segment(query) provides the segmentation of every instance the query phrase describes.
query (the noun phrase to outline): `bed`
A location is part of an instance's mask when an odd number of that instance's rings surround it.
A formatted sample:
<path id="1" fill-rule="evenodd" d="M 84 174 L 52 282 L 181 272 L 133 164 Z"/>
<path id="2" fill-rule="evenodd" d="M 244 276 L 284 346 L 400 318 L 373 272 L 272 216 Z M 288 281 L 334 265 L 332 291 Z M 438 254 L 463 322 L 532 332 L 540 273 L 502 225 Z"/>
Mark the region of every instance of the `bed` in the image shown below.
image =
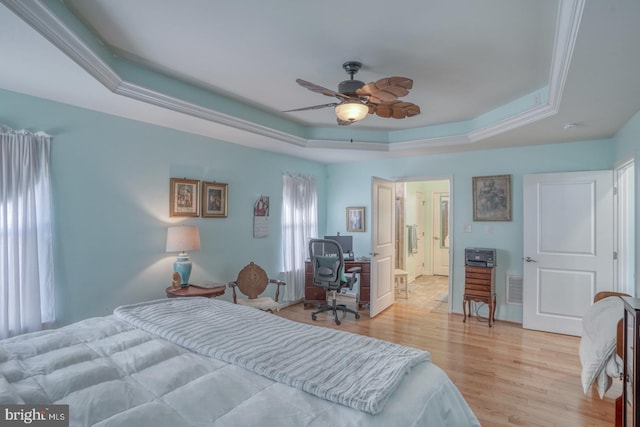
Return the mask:
<path id="1" fill-rule="evenodd" d="M 427 352 L 341 331 L 298 323 L 250 308 L 215 299 L 197 298 L 173 298 L 119 307 L 109 316 L 87 319 L 62 328 L 27 334 L 0 341 L 0 404 L 68 404 L 71 426 L 327 426 L 480 426 L 479 422 L 458 390 L 443 371 L 432 363 Z"/>

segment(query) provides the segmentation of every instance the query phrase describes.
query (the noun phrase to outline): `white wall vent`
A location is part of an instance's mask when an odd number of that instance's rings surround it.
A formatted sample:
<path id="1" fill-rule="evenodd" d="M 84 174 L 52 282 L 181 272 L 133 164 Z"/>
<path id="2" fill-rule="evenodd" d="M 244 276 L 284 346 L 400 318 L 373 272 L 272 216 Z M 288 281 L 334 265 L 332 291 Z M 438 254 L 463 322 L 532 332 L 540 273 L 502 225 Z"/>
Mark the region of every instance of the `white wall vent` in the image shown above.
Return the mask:
<path id="1" fill-rule="evenodd" d="M 523 280 L 522 276 L 519 276 L 507 274 L 506 277 L 506 295 L 508 304 L 513 304 L 522 305 L 523 301 Z"/>

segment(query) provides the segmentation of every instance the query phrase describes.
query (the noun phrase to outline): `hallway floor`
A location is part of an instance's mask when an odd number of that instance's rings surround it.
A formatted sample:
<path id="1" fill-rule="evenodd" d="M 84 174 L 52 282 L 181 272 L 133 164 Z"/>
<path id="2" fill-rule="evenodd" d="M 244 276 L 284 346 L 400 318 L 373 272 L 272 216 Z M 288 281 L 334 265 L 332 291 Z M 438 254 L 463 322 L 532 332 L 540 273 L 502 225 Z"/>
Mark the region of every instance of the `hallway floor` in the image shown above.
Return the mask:
<path id="1" fill-rule="evenodd" d="M 448 276 L 434 276 L 424 275 L 419 277 L 409 284 L 409 297 L 405 298 L 404 290 L 396 290 L 395 303 L 433 311 L 448 312 Z"/>

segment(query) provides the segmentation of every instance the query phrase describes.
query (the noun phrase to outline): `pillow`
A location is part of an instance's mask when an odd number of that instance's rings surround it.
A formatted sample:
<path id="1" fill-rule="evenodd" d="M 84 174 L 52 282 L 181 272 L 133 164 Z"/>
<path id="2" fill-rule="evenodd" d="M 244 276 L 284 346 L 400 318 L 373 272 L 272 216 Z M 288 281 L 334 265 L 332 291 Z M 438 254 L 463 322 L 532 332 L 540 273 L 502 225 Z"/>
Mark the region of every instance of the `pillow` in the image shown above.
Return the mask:
<path id="1" fill-rule="evenodd" d="M 605 298 L 596 302 L 588 309 L 583 318 L 583 332 L 579 347 L 579 354 L 582 367 L 582 384 L 585 395 L 593 383 L 603 372 L 609 360 L 615 356 L 616 347 L 617 323 L 622 319 L 624 308 L 622 299 L 614 296 Z M 609 386 L 600 386 L 598 391 L 602 398 L 605 390 Z M 602 377 L 600 383 L 604 382 Z"/>

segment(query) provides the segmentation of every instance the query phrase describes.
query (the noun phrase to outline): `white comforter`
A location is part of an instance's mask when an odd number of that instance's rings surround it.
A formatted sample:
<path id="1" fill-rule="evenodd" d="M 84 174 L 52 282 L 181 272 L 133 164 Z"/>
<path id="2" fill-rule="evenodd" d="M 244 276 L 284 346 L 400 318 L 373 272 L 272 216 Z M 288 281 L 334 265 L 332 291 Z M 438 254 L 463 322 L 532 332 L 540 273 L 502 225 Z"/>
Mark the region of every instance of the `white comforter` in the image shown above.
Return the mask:
<path id="1" fill-rule="evenodd" d="M 237 365 L 271 379 L 300 389 L 322 398 L 373 414 L 379 413 L 395 388 L 416 363 L 430 361 L 430 353 L 365 336 L 293 322 L 249 307 L 240 307 L 223 301 L 201 298 L 189 299 L 158 300 L 116 308 L 115 314 L 132 325 L 182 346 L 192 351 Z"/>
<path id="2" fill-rule="evenodd" d="M 374 415 L 320 398 L 213 357 L 197 354 L 112 316 L 89 319 L 60 329 L 35 333 L 0 341 L 0 404 L 23 403 L 69 403 L 72 426 L 322 426 L 330 425 L 343 426 L 475 426 L 479 424 L 459 392 L 442 371 L 431 363 L 423 362 L 416 365 L 392 394 L 381 413 Z"/>

